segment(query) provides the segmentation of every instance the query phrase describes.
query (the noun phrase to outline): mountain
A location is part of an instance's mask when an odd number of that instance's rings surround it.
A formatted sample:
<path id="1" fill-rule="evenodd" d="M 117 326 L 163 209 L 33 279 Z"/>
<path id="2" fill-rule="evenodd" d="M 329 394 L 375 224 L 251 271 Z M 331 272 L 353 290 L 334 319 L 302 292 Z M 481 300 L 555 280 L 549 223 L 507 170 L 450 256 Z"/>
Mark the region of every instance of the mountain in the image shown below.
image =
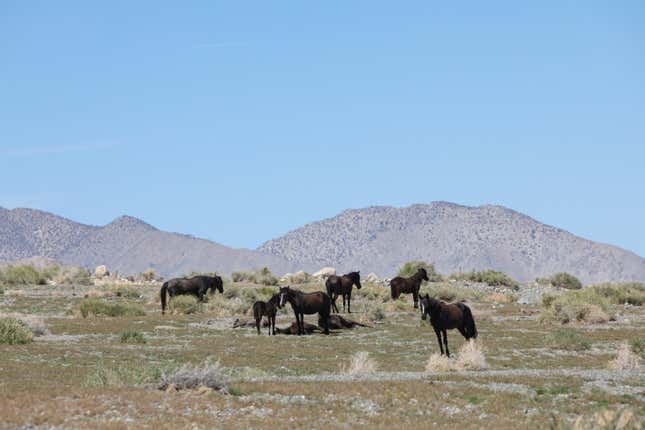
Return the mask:
<path id="1" fill-rule="evenodd" d="M 332 266 L 344 272 L 360 269 L 364 273 L 374 272 L 383 276 L 392 276 L 405 261 L 423 260 L 434 262 L 440 273 L 488 269 L 502 270 L 522 282 L 564 271 L 574 274 L 586 283 L 607 281 L 634 280 L 645 281 L 645 259 L 631 252 L 612 246 L 593 242 L 576 236 L 563 230 L 543 224 L 525 215 L 500 206 L 467 207 L 445 202 L 435 202 L 427 205 L 420 204 L 402 208 L 382 206 L 345 211 L 334 217 L 306 225 L 281 237 L 264 243 L 258 250 L 295 262 L 316 267 Z"/>
<path id="2" fill-rule="evenodd" d="M 270 254 L 252 250 L 230 248 L 220 244 L 186 235 L 161 231 L 137 218 L 123 216 L 102 227 L 82 224 L 39 210 L 20 208 L 9 210 L 0 207 L 0 262 L 7 262 L 41 256 L 56 260 L 68 265 L 78 265 L 92 269 L 98 265 L 105 264 L 110 270 L 132 275 L 151 267 L 164 277 L 177 276 L 195 271 L 216 271 L 227 274 L 235 271 L 267 266 L 277 273 L 297 270 L 300 265 Z"/>

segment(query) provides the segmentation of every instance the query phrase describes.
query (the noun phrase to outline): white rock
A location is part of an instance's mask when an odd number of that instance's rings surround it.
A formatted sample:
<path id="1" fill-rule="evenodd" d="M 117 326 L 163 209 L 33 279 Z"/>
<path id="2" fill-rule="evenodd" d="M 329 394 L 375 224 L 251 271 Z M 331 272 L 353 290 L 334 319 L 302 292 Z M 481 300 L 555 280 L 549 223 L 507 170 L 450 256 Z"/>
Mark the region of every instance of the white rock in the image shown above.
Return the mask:
<path id="1" fill-rule="evenodd" d="M 325 279 L 331 276 L 336 275 L 336 269 L 331 267 L 325 267 L 311 275 L 317 278 Z"/>
<path id="2" fill-rule="evenodd" d="M 96 278 L 102 278 L 108 275 L 109 275 L 109 273 L 106 266 L 104 265 L 100 265 L 96 267 L 94 271 L 94 274 Z"/>

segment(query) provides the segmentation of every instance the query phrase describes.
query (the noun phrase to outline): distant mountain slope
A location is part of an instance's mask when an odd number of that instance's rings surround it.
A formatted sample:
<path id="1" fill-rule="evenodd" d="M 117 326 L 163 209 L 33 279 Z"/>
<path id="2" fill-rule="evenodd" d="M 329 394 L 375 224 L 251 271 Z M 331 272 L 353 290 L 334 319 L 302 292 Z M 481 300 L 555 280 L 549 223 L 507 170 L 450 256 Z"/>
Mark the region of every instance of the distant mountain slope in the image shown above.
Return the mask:
<path id="1" fill-rule="evenodd" d="M 233 271 L 267 266 L 277 273 L 293 271 L 301 266 L 276 256 L 246 249 L 233 249 L 214 242 L 180 234 L 163 232 L 133 217 L 123 216 L 102 227 L 83 225 L 43 211 L 22 208 L 11 210 L 0 208 L 0 261 L 12 261 L 38 256 L 53 258 L 67 264 L 92 268 L 105 263 L 110 270 L 128 274 L 138 273 L 151 266 L 164 276 L 174 276 L 196 271 L 217 271 L 227 274 Z"/>
<path id="2" fill-rule="evenodd" d="M 258 250 L 296 262 L 305 263 L 318 267 L 330 265 L 344 271 L 360 269 L 365 273 L 373 271 L 381 275 L 392 275 L 403 262 L 418 259 L 434 262 L 441 273 L 493 268 L 504 271 L 519 280 L 525 281 L 563 271 L 573 273 L 585 282 L 598 282 L 612 280 L 645 280 L 645 260 L 634 253 L 612 246 L 589 241 L 557 228 L 545 225 L 527 216 L 500 206 L 467 207 L 443 202 L 436 202 L 428 205 L 415 205 L 403 208 L 377 207 L 345 211 L 335 217 L 312 223 L 262 245 Z"/>

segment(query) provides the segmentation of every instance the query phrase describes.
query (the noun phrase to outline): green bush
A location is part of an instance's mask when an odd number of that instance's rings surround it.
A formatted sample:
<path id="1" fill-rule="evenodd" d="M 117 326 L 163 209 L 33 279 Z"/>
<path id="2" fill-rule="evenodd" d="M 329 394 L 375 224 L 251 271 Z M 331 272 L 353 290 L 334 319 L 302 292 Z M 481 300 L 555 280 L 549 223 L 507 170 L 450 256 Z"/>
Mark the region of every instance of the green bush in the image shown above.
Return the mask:
<path id="1" fill-rule="evenodd" d="M 118 287 L 113 287 L 114 295 L 118 297 L 129 299 L 138 299 L 142 296 L 140 291 L 136 289 L 131 287 L 120 286 Z"/>
<path id="2" fill-rule="evenodd" d="M 101 360 L 97 364 L 93 372 L 88 375 L 82 385 L 87 388 L 95 388 L 150 385 L 158 383 L 162 379 L 163 375 L 174 371 L 177 367 L 176 363 L 146 364 L 135 367 L 126 367 L 121 365 L 109 367 Z"/>
<path id="3" fill-rule="evenodd" d="M 578 290 L 583 287 L 581 282 L 578 278 L 568 273 L 563 272 L 553 275 L 550 279 L 550 284 L 555 287 L 574 290 Z"/>
<path id="4" fill-rule="evenodd" d="M 645 359 L 645 337 L 638 337 L 630 340 L 630 347 L 632 351 L 641 357 L 641 359 Z"/>
<path id="5" fill-rule="evenodd" d="M 67 285 L 83 285 L 85 286 L 92 285 L 92 281 L 90 272 L 84 268 L 76 267 L 66 268 L 61 271 L 57 275 L 55 280 L 58 284 Z"/>
<path id="6" fill-rule="evenodd" d="M 33 332 L 25 323 L 15 318 L 9 317 L 0 318 L 0 344 L 24 344 L 32 342 L 33 338 Z"/>
<path id="7" fill-rule="evenodd" d="M 140 332 L 132 330 L 126 330 L 121 333 L 120 338 L 120 343 L 132 343 L 145 344 L 147 341 L 144 335 Z"/>
<path id="8" fill-rule="evenodd" d="M 142 306 L 124 303 L 112 303 L 96 299 L 82 299 L 80 306 L 80 311 L 83 317 L 86 318 L 90 316 L 107 316 L 112 317 L 135 316 L 143 316 L 146 314 Z"/>
<path id="9" fill-rule="evenodd" d="M 403 266 L 399 269 L 398 276 L 405 277 L 410 277 L 417 273 L 419 268 L 424 268 L 426 271 L 430 282 L 438 282 L 443 279 L 441 275 L 436 271 L 434 264 L 429 263 L 422 261 L 410 261 L 403 264 Z"/>
<path id="10" fill-rule="evenodd" d="M 377 306 L 372 309 L 372 310 L 370 314 L 370 319 L 373 321 L 382 321 L 386 319 L 387 315 L 383 306 Z"/>
<path id="11" fill-rule="evenodd" d="M 232 278 L 233 282 L 247 282 L 256 284 L 260 284 L 270 286 L 274 286 L 278 285 L 278 280 L 271 272 L 267 267 L 254 271 L 241 271 L 232 273 Z"/>
<path id="12" fill-rule="evenodd" d="M 542 301 L 542 307 L 539 320 L 543 321 L 558 322 L 564 324 L 572 322 L 578 322 L 599 323 L 608 321 L 612 317 L 609 300 L 592 289 L 589 288 L 581 290 L 571 290 L 558 295 L 544 295 Z"/>
<path id="13" fill-rule="evenodd" d="M 169 309 L 171 313 L 182 314 L 191 314 L 198 313 L 202 311 L 203 303 L 199 301 L 197 297 L 190 295 L 180 295 L 171 298 L 169 302 Z"/>
<path id="14" fill-rule="evenodd" d="M 18 266 L 8 266 L 0 271 L 0 282 L 11 285 L 43 285 L 47 283 L 48 277 L 50 272 L 46 271 L 41 272 L 32 266 L 24 265 Z"/>
<path id="15" fill-rule="evenodd" d="M 490 286 L 501 286 L 511 288 L 514 290 L 519 290 L 519 283 L 503 272 L 492 270 L 478 271 L 474 271 L 450 275 L 452 279 L 469 281 L 479 283 L 484 283 Z"/>
<path id="16" fill-rule="evenodd" d="M 553 348 L 562 349 L 572 351 L 579 351 L 591 349 L 591 343 L 588 338 L 576 330 L 568 328 L 560 328 L 547 335 L 546 340 L 546 345 Z"/>
<path id="17" fill-rule="evenodd" d="M 628 282 L 626 283 L 618 283 L 614 284 L 608 283 L 593 286 L 588 288 L 594 291 L 598 294 L 608 299 L 613 304 L 621 305 L 627 303 L 636 306 L 642 306 L 645 302 L 645 284 L 636 282 Z"/>

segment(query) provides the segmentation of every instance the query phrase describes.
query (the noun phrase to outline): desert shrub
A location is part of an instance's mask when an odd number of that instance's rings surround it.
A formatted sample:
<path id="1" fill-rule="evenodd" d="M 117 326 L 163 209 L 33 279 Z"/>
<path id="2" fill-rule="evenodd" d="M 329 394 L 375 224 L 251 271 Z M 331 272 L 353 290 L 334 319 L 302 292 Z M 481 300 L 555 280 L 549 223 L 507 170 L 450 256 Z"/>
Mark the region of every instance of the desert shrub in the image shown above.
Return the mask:
<path id="1" fill-rule="evenodd" d="M 470 299 L 480 299 L 484 295 L 480 292 L 469 288 L 460 287 L 446 283 L 435 284 L 430 285 L 422 291 L 420 291 L 420 294 L 428 294 L 432 297 L 448 302 L 465 300 Z"/>
<path id="2" fill-rule="evenodd" d="M 582 284 L 580 280 L 574 276 L 568 273 L 564 272 L 560 272 L 552 276 L 549 281 L 550 284 L 555 287 L 574 290 L 578 290 L 582 288 Z"/>
<path id="3" fill-rule="evenodd" d="M 451 275 L 452 279 L 462 280 L 480 283 L 484 283 L 490 286 L 499 286 L 511 288 L 515 290 L 519 290 L 519 283 L 503 272 L 492 270 L 486 270 L 484 271 L 474 271 L 462 273 L 459 273 Z"/>
<path id="4" fill-rule="evenodd" d="M 442 276 L 436 271 L 434 264 L 429 263 L 422 261 L 411 261 L 403 264 L 398 272 L 398 276 L 405 277 L 410 277 L 415 274 L 416 274 L 419 268 L 424 268 L 426 271 L 430 282 L 438 282 L 442 280 Z"/>
<path id="5" fill-rule="evenodd" d="M 382 305 L 373 308 L 369 314 L 369 318 L 373 321 L 382 321 L 386 319 L 387 317 L 385 310 Z"/>
<path id="6" fill-rule="evenodd" d="M 0 318 L 11 318 L 19 320 L 29 328 L 34 336 L 43 336 L 49 334 L 50 332 L 47 326 L 44 321 L 40 316 L 31 314 L 13 313 L 0 313 Z"/>
<path id="7" fill-rule="evenodd" d="M 141 279 L 147 282 L 150 282 L 155 280 L 156 276 L 156 272 L 154 269 L 150 268 L 142 272 L 140 276 L 141 276 Z"/>
<path id="8" fill-rule="evenodd" d="M 33 338 L 32 330 L 22 321 L 16 318 L 8 317 L 2 317 L 0 320 L 0 344 L 8 344 L 12 345 L 17 344 L 24 344 L 32 342 Z"/>
<path id="9" fill-rule="evenodd" d="M 112 287 L 112 289 L 114 296 L 123 298 L 128 299 L 138 299 L 142 296 L 140 291 L 134 288 L 130 287 L 122 286 L 117 287 Z"/>
<path id="10" fill-rule="evenodd" d="M 637 354 L 642 358 L 640 359 L 645 359 L 645 337 L 640 337 L 642 338 L 634 338 L 630 340 L 630 346 L 633 352 Z"/>
<path id="11" fill-rule="evenodd" d="M 143 333 L 139 332 L 135 330 L 126 330 L 120 333 L 120 343 L 132 343 L 145 344 L 147 341 Z"/>
<path id="12" fill-rule="evenodd" d="M 636 282 L 629 282 L 625 283 L 607 283 L 593 286 L 588 288 L 592 290 L 596 293 L 608 299 L 613 304 L 630 304 L 636 306 L 642 306 L 645 302 L 645 284 Z"/>
<path id="13" fill-rule="evenodd" d="M 140 386 L 145 385 L 158 384 L 164 374 L 174 371 L 178 367 L 173 362 L 157 364 L 145 364 L 141 366 L 131 367 L 127 367 L 119 365 L 115 366 L 108 366 L 101 360 L 97 364 L 93 371 L 85 379 L 82 385 L 88 388 L 95 388 L 129 386 Z"/>
<path id="14" fill-rule="evenodd" d="M 546 345 L 550 347 L 560 349 L 572 351 L 581 351 L 591 349 L 591 343 L 588 338 L 576 330 L 568 328 L 559 328 L 547 335 L 546 340 Z"/>
<path id="15" fill-rule="evenodd" d="M 65 268 L 58 272 L 55 277 L 55 281 L 59 284 L 66 285 L 92 285 L 91 273 L 87 270 L 83 268 L 77 267 L 68 267 L 70 268 Z"/>
<path id="16" fill-rule="evenodd" d="M 542 307 L 539 320 L 544 321 L 559 322 L 563 324 L 574 322 L 599 323 L 606 322 L 611 319 L 611 315 L 609 307 L 609 300 L 592 289 L 587 288 L 582 290 L 571 290 L 558 295 L 544 295 L 542 301 Z"/>
<path id="17" fill-rule="evenodd" d="M 17 266 L 8 266 L 0 271 L 0 282 L 10 285 L 43 285 L 47 283 L 48 277 L 50 272 L 46 271 L 40 271 L 29 265 L 21 265 Z"/>
<path id="18" fill-rule="evenodd" d="M 622 370 L 638 370 L 640 367 L 640 359 L 638 355 L 634 353 L 627 342 L 622 342 L 618 349 L 617 356 L 608 363 L 608 367 L 611 369 Z"/>
<path id="19" fill-rule="evenodd" d="M 219 362 L 212 363 L 208 361 L 200 366 L 186 364 L 175 371 L 168 375 L 162 375 L 158 388 L 162 390 L 173 388 L 177 390 L 189 389 L 193 389 L 201 387 L 207 387 L 215 390 L 227 392 L 228 388 L 228 378 Z"/>
<path id="20" fill-rule="evenodd" d="M 604 430 L 617 430 L 621 429 L 628 430 L 636 430 L 642 428 L 642 419 L 638 419 L 639 414 L 627 407 L 621 407 L 617 409 L 603 409 L 599 411 L 578 415 L 574 420 L 573 425 L 564 417 L 553 414 L 548 427 L 555 430 L 581 430 L 585 429 Z"/>
<path id="21" fill-rule="evenodd" d="M 373 373 L 377 370 L 378 366 L 377 362 L 373 359 L 369 357 L 369 353 L 365 351 L 360 351 L 353 354 L 348 365 L 341 367 L 341 373 L 348 375 L 362 375 L 366 374 Z"/>
<path id="22" fill-rule="evenodd" d="M 480 343 L 471 339 L 467 342 L 463 344 L 459 350 L 455 359 L 451 359 L 446 356 L 435 353 L 430 356 L 426 366 L 426 371 L 431 372 L 443 372 L 469 370 L 483 370 L 487 368 L 487 362 Z"/>
<path id="23" fill-rule="evenodd" d="M 138 305 L 123 303 L 113 303 L 95 299 L 83 299 L 80 304 L 79 310 L 84 318 L 91 316 L 107 316 L 111 317 L 134 316 L 144 316 L 145 312 L 142 306 Z"/>
<path id="24" fill-rule="evenodd" d="M 271 272 L 267 267 L 254 271 L 248 271 L 232 272 L 232 278 L 233 282 L 246 282 L 265 285 L 269 286 L 273 286 L 278 285 L 278 280 Z"/>
<path id="25" fill-rule="evenodd" d="M 199 301 L 197 297 L 190 295 L 177 295 L 179 296 L 172 297 L 169 302 L 169 311 L 174 314 L 192 314 L 197 313 L 202 311 L 203 303 Z"/>

